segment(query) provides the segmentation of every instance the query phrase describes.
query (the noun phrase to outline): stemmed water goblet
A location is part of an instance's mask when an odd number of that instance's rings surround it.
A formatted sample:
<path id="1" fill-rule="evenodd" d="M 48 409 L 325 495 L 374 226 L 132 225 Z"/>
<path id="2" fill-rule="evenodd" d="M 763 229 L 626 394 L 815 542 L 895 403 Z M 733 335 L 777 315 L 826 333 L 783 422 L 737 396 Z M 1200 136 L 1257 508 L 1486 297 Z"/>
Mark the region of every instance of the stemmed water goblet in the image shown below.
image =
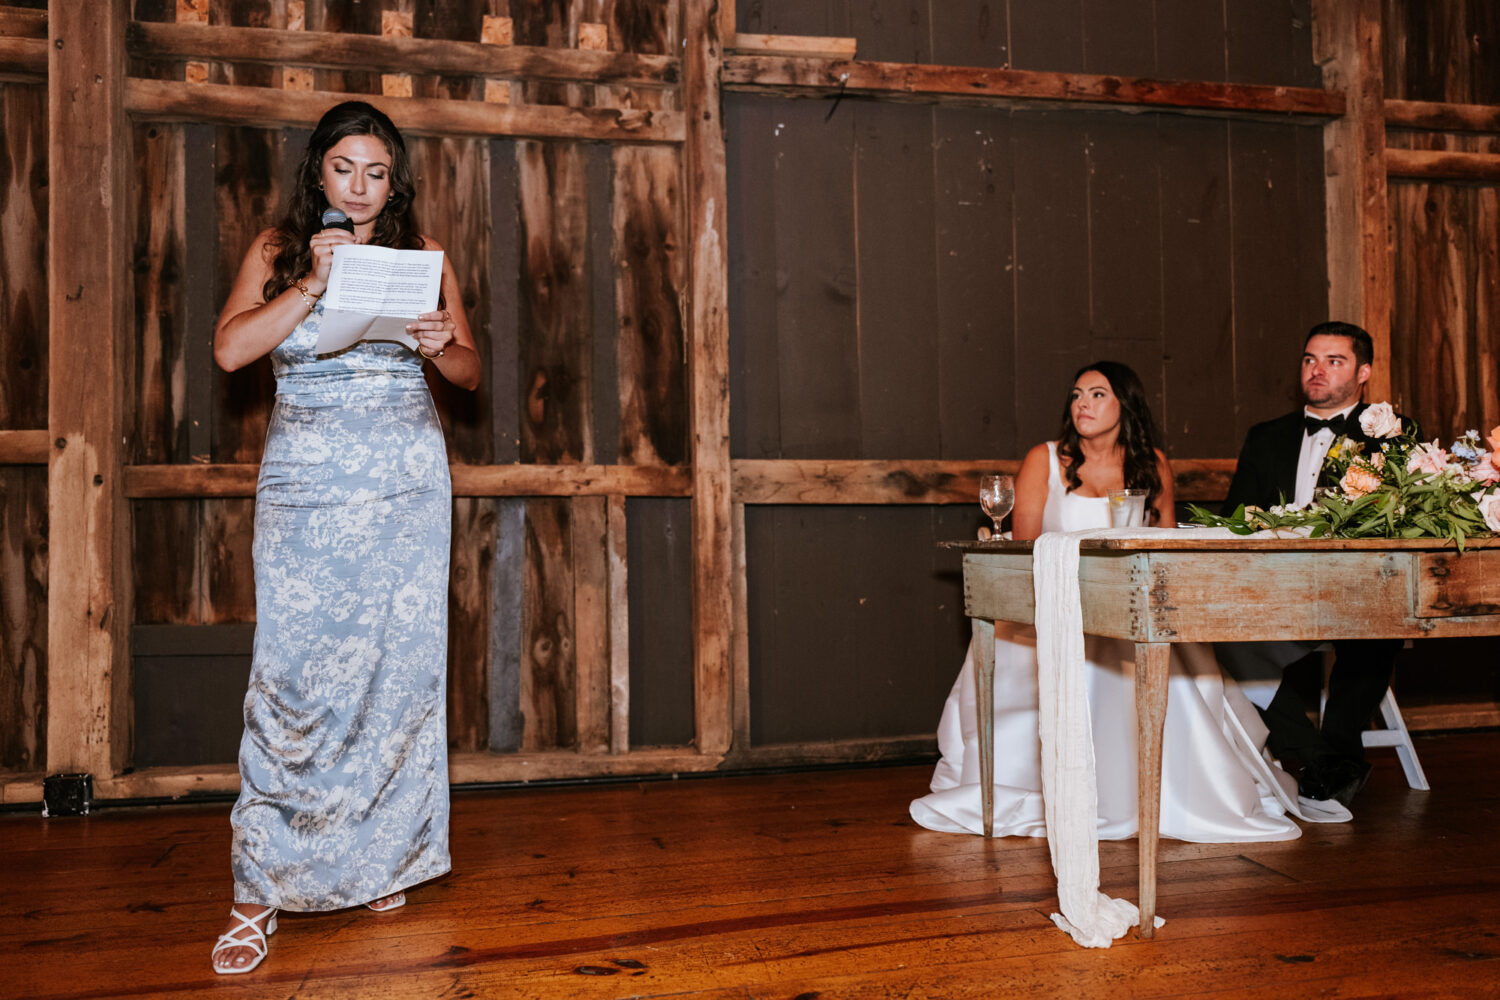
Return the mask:
<path id="1" fill-rule="evenodd" d="M 979 497 L 982 509 L 991 520 L 994 526 L 992 537 L 999 537 L 1001 533 L 1001 523 L 1005 516 L 1012 510 L 1014 502 L 1014 481 L 1012 476 L 997 474 L 986 474 L 981 477 Z"/>

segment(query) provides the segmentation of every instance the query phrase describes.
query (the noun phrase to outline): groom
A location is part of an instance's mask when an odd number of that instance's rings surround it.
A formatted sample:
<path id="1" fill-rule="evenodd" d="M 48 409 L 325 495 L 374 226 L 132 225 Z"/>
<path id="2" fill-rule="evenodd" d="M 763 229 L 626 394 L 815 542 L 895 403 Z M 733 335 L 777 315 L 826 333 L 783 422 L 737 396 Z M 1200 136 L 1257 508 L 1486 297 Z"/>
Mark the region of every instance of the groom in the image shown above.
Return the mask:
<path id="1" fill-rule="evenodd" d="M 1359 399 L 1371 373 L 1373 346 L 1369 334 L 1357 325 L 1327 321 L 1312 328 L 1304 342 L 1300 379 L 1304 409 L 1252 427 L 1247 435 L 1223 508 L 1227 514 L 1242 504 L 1268 508 L 1277 504 L 1308 504 L 1317 485 L 1336 485 L 1324 479 L 1324 461 L 1334 440 L 1340 435 L 1365 443 L 1369 451 L 1379 446 L 1360 427 L 1359 416 L 1368 406 Z M 1309 720 L 1305 703 L 1285 678 L 1262 715 L 1269 731 L 1268 746 L 1278 758 L 1291 754 L 1303 764 L 1298 793 L 1309 799 L 1335 799 L 1347 806 L 1369 778 L 1370 766 L 1364 759 L 1362 736 L 1389 685 L 1400 640 L 1341 640 L 1333 643 L 1336 659 L 1328 684 L 1328 695 L 1320 729 Z M 1311 652 L 1317 643 L 1224 643 L 1215 648 L 1230 674 L 1254 673 L 1255 666 L 1284 668 Z M 1403 427 L 1415 426 L 1403 417 Z"/>

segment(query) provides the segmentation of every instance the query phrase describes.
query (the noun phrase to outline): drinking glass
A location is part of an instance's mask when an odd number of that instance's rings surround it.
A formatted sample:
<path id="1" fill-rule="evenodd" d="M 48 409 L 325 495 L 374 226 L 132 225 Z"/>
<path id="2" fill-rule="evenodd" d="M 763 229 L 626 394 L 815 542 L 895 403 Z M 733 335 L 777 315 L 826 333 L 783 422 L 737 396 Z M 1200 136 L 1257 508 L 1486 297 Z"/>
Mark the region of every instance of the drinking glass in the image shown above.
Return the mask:
<path id="1" fill-rule="evenodd" d="M 997 474 L 986 474 L 981 477 L 979 497 L 981 506 L 986 515 L 990 517 L 994 526 L 994 538 L 1001 534 L 1001 521 L 1012 510 L 1014 503 L 1014 481 L 1012 476 Z"/>
<path id="2" fill-rule="evenodd" d="M 1143 526 L 1145 522 L 1145 502 L 1148 491 L 1140 489 L 1122 489 L 1108 491 L 1108 506 L 1111 527 Z"/>

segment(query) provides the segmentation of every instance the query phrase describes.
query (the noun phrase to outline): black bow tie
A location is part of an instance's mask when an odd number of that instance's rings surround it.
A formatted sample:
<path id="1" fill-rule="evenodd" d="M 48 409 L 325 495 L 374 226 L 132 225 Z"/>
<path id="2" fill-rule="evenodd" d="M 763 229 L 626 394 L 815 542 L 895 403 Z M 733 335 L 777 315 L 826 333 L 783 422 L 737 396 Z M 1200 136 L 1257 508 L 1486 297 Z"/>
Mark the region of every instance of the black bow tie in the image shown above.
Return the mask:
<path id="1" fill-rule="evenodd" d="M 1332 430 L 1335 435 L 1343 434 L 1348 423 L 1348 418 L 1347 414 L 1341 414 L 1325 419 L 1320 419 L 1304 413 L 1304 422 L 1305 432 L 1309 435 L 1313 435 L 1326 428 Z"/>

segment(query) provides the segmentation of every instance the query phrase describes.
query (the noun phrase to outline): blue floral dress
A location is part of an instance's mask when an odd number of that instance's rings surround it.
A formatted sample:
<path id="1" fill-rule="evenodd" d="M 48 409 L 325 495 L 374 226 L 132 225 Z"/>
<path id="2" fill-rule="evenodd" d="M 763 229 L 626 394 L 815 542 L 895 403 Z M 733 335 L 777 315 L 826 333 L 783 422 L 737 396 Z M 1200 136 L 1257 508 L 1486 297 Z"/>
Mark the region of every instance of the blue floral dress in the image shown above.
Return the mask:
<path id="1" fill-rule="evenodd" d="M 442 431 L 416 354 L 399 344 L 363 342 L 337 355 L 314 355 L 322 304 L 271 355 L 278 388 L 257 485 L 253 551 L 258 620 L 239 762 L 243 788 L 232 812 L 235 901 L 295 911 L 322 911 L 363 904 L 443 873 L 450 869 L 445 687 L 451 493 Z"/>

